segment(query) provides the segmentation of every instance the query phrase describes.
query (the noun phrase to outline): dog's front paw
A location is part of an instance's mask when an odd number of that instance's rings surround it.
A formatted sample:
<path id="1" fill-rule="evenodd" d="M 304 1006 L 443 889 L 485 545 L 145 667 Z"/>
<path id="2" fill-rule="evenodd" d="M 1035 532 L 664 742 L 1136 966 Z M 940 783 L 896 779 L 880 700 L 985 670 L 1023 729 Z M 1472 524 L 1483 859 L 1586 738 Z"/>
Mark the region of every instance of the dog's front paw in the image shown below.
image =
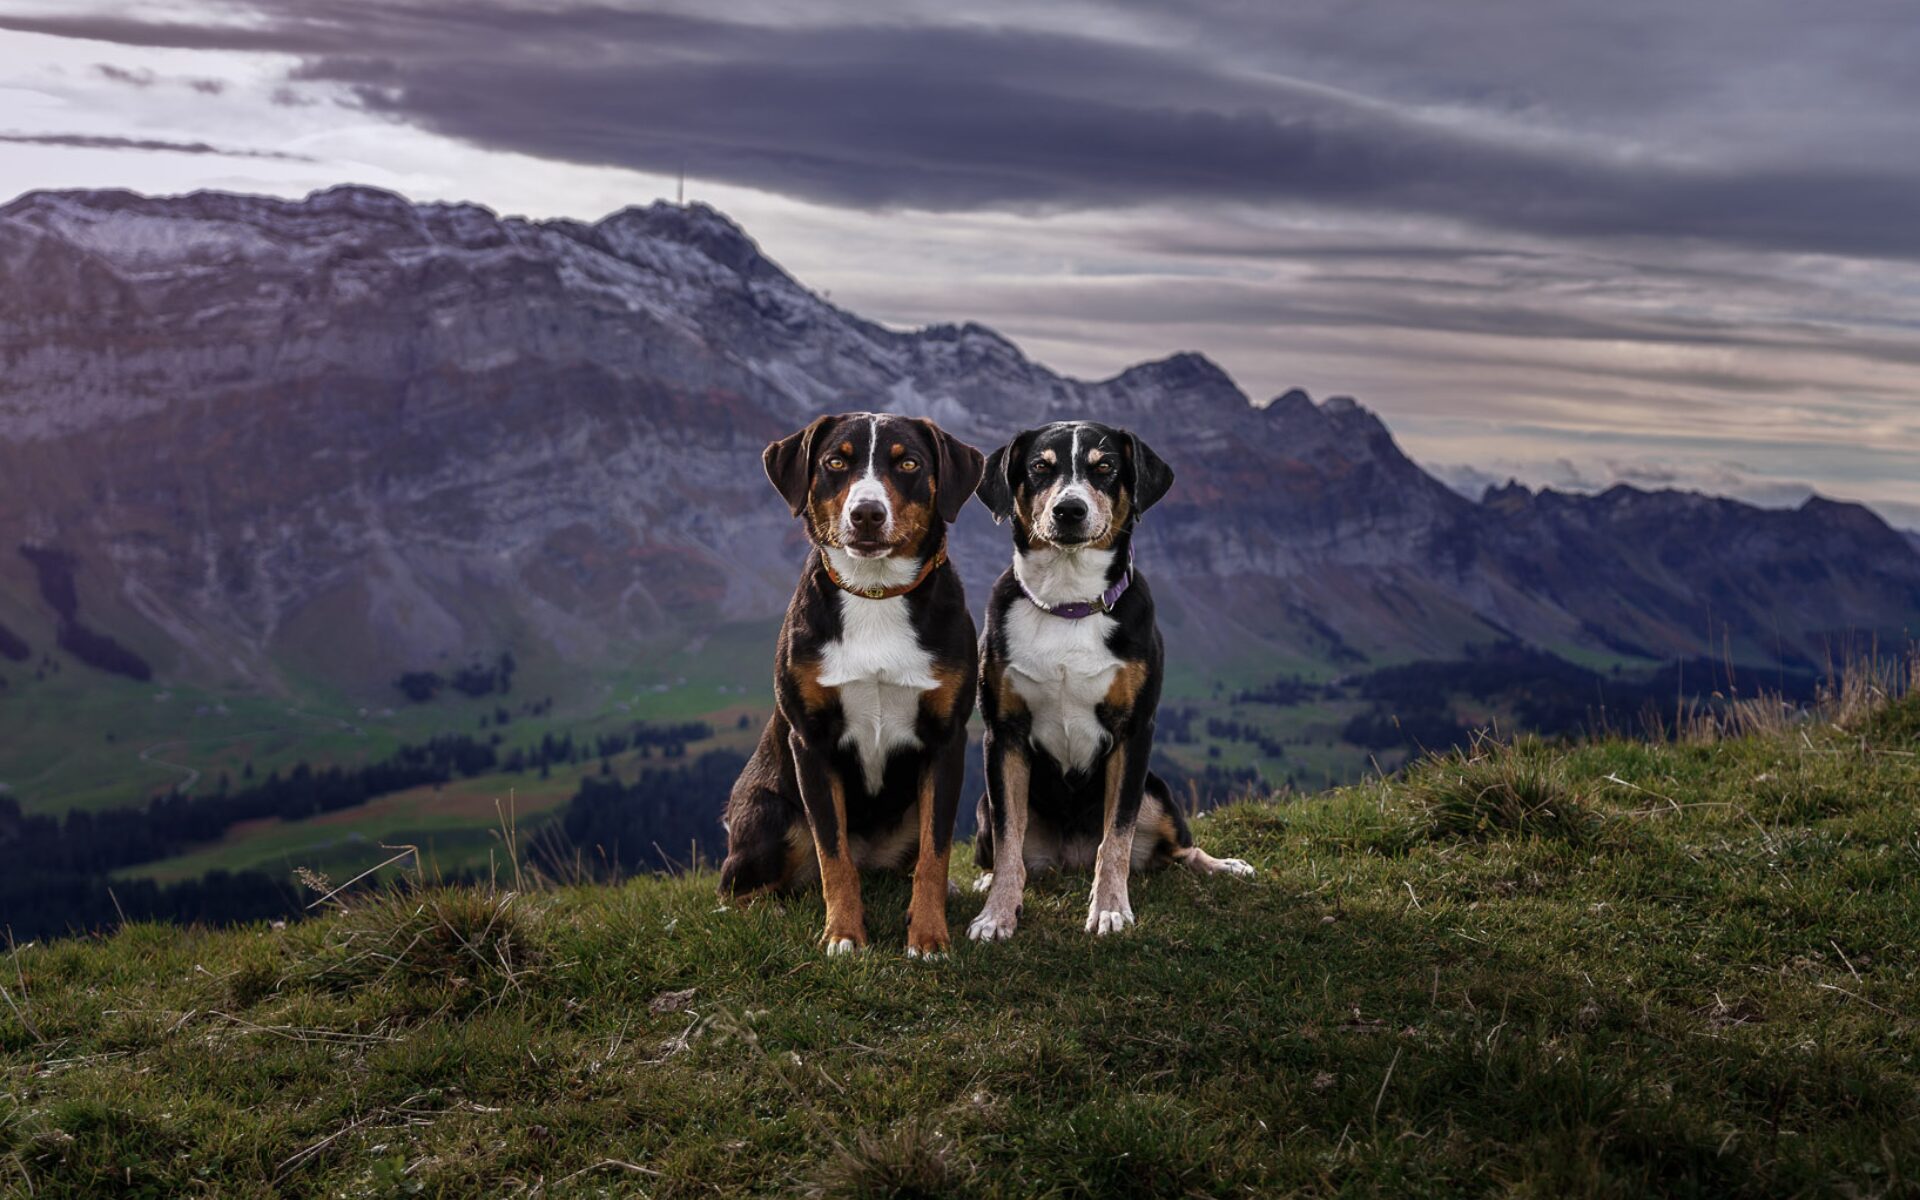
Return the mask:
<path id="1" fill-rule="evenodd" d="M 1232 858 L 1218 860 L 1219 871 L 1244 878 L 1253 876 L 1257 874 L 1256 869 L 1250 864 L 1243 860 Z"/>
<path id="2" fill-rule="evenodd" d="M 863 928 L 837 928 L 829 926 L 822 938 L 826 954 L 830 957 L 850 954 L 867 946 L 867 938 Z"/>
<path id="3" fill-rule="evenodd" d="M 1016 930 L 1018 917 L 1017 912 L 999 912 L 990 906 L 979 914 L 969 926 L 968 937 L 976 941 L 1010 940 Z"/>
<path id="4" fill-rule="evenodd" d="M 950 938 L 947 928 L 942 923 L 936 927 L 909 930 L 906 953 L 909 958 L 930 960 L 945 957 L 950 947 Z"/>
<path id="5" fill-rule="evenodd" d="M 1087 932 L 1102 936 L 1118 932 L 1135 924 L 1135 917 L 1130 908 L 1116 909 L 1094 909 L 1090 913 L 1085 926 Z"/>

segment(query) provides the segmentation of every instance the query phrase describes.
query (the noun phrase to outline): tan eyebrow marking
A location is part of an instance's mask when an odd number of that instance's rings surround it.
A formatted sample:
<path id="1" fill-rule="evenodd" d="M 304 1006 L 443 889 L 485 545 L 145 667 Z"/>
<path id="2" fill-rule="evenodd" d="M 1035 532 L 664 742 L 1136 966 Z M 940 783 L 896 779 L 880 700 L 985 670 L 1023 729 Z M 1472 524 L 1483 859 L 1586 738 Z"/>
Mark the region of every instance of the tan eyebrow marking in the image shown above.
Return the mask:
<path id="1" fill-rule="evenodd" d="M 905 453 L 905 444 L 895 443 L 890 446 L 890 455 L 894 458 L 901 458 Z"/>
<path id="2" fill-rule="evenodd" d="M 841 442 L 840 449 L 841 453 L 846 456 L 851 457 L 855 451 L 852 443 L 850 440 Z"/>
<path id="3" fill-rule="evenodd" d="M 1091 463 L 1098 463 L 1103 457 L 1103 451 L 1096 449 L 1089 452 L 1087 460 Z"/>
<path id="4" fill-rule="evenodd" d="M 1048 463 L 1053 463 L 1057 461 L 1057 456 L 1055 451 L 1051 449 L 1046 449 L 1041 452 L 1041 458 Z"/>

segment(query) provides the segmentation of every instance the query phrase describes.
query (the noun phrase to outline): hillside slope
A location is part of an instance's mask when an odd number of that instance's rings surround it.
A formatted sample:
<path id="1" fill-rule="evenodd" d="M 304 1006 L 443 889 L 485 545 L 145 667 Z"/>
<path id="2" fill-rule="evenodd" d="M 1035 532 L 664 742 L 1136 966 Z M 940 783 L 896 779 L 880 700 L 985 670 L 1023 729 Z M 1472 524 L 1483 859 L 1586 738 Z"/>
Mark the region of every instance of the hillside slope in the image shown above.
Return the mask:
<path id="1" fill-rule="evenodd" d="M 901 957 L 905 886 L 873 885 L 875 951 L 830 962 L 811 945 L 821 912 L 812 896 L 735 912 L 715 905 L 710 874 L 605 888 L 467 891 L 351 900 L 344 912 L 289 929 L 209 933 L 134 926 L 106 939 L 21 947 L 6 958 L 0 1029 L 0 1186 L 23 1195 L 983 1195 L 1465 1194 L 1790 1196 L 1911 1194 L 1920 1144 L 1920 898 L 1912 806 L 1920 790 L 1920 698 L 1854 720 L 1675 745 L 1611 742 L 1560 752 L 1527 745 L 1426 763 L 1400 778 L 1283 804 L 1244 806 L 1197 822 L 1205 844 L 1259 865 L 1255 882 L 1156 875 L 1136 887 L 1137 930 L 1099 941 L 1080 932 L 1084 880 L 1038 880 L 1018 938 L 923 965 Z M 978 906 L 970 893 L 949 905 L 957 924 Z"/>

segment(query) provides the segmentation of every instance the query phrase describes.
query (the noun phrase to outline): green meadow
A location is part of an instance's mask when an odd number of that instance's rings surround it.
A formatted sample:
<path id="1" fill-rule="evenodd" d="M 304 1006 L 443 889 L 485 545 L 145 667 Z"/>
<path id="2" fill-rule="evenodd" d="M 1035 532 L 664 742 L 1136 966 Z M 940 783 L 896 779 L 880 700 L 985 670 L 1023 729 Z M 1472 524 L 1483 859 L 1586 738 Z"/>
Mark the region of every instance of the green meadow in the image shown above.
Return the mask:
<path id="1" fill-rule="evenodd" d="M 351 889 L 306 923 L 216 931 L 133 925 L 104 936 L 12 947 L 0 961 L 0 1190 L 18 1196 L 1126 1196 L 1130 1195 L 1901 1196 L 1920 1190 L 1920 695 L 1896 702 L 1863 686 L 1803 719 L 1755 704 L 1693 723 L 1669 741 L 1610 739 L 1569 746 L 1491 741 L 1358 784 L 1276 803 L 1244 803 L 1195 821 L 1203 845 L 1257 865 L 1253 881 L 1163 873 L 1135 879 L 1136 928 L 1107 939 L 1084 934 L 1085 877 L 1037 877 L 1017 937 L 926 964 L 904 958 L 905 882 L 867 881 L 873 949 L 843 960 L 820 954 L 818 896 L 723 907 L 708 872 L 581 887 L 502 870 L 491 886 Z M 979 905 L 964 887 L 948 905 L 956 935 Z"/>

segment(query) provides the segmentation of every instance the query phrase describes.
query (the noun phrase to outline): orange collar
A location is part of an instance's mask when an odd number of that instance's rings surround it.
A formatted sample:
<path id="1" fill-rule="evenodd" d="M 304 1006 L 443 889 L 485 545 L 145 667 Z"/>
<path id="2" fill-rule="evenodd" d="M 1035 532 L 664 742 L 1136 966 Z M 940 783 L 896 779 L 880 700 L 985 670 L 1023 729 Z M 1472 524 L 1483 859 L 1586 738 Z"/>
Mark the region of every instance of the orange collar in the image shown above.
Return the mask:
<path id="1" fill-rule="evenodd" d="M 891 587 L 857 587 L 848 583 L 838 575 L 824 549 L 821 556 L 823 568 L 831 581 L 844 591 L 863 598 L 876 600 L 900 596 L 912 591 L 924 583 L 934 570 L 947 561 L 947 552 L 944 543 L 923 565 L 913 580 L 903 585 Z"/>

